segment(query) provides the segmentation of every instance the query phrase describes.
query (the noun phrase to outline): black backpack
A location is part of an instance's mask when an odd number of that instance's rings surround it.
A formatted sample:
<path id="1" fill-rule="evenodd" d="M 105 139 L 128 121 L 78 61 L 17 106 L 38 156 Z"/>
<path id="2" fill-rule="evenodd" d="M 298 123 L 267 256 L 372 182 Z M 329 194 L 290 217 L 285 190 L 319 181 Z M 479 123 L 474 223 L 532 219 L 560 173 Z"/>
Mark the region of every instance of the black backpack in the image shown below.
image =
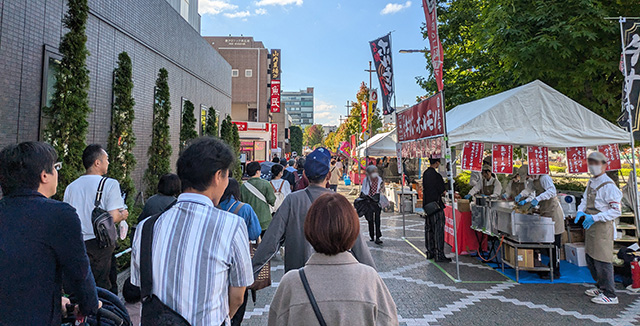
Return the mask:
<path id="1" fill-rule="evenodd" d="M 108 178 L 104 176 L 100 181 L 95 200 L 91 218 L 93 229 L 99 248 L 115 247 L 117 235 L 115 224 L 113 218 L 108 211 L 106 211 L 100 207 L 104 186 Z"/>

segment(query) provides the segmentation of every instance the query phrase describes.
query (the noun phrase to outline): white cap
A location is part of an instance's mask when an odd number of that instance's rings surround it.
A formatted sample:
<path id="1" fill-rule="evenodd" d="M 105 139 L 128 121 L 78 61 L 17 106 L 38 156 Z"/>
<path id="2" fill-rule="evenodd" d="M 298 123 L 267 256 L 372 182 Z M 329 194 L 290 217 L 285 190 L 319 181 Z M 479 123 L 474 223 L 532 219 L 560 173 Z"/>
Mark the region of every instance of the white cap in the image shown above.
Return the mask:
<path id="1" fill-rule="evenodd" d="M 590 153 L 588 156 L 588 160 L 600 161 L 604 163 L 607 163 L 607 159 L 605 155 L 603 153 L 595 151 L 595 152 Z"/>

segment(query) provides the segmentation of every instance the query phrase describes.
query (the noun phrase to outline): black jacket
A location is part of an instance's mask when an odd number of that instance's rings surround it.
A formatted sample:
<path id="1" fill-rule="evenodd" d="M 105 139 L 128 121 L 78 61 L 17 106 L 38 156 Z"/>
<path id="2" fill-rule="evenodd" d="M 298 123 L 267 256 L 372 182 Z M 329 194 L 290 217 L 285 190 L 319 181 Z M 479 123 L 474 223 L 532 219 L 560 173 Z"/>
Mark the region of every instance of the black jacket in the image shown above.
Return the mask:
<path id="1" fill-rule="evenodd" d="M 430 167 L 423 173 L 423 206 L 426 206 L 428 203 L 436 201 L 440 204 L 440 207 L 444 207 L 444 203 L 442 201 L 442 195 L 445 190 L 445 183 L 443 178 L 434 168 Z"/>

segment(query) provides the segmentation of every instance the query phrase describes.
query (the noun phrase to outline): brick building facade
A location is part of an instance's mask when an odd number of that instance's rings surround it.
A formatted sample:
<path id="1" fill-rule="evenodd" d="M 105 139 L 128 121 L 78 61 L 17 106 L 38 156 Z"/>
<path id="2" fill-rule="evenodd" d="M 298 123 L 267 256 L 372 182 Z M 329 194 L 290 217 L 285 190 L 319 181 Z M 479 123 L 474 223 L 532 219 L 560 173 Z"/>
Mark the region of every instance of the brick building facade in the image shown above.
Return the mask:
<path id="1" fill-rule="evenodd" d="M 159 68 L 168 69 L 172 108 L 170 119 L 171 141 L 174 153 L 171 162 L 175 164 L 178 153 L 180 118 L 183 99 L 193 101 L 199 119 L 202 108 L 213 106 L 223 118 L 231 112 L 231 67 L 166 0 L 89 0 L 90 11 L 87 24 L 87 45 L 90 55 L 87 60 L 87 67 L 90 72 L 89 104 L 93 111 L 88 117 L 89 125 L 86 143 L 99 143 L 105 146 L 110 128 L 113 72 L 120 52 L 127 51 L 132 60 L 134 84 L 133 95 L 136 101 L 134 126 L 137 142 L 134 152 L 138 162 L 133 177 L 137 185 L 141 186 L 142 176 L 147 164 L 147 152 L 151 138 L 155 81 Z M 65 33 L 61 21 L 66 11 L 66 0 L 0 0 L 0 109 L 0 147 L 13 143 L 39 139 L 47 121 L 43 121 L 42 111 L 53 91 L 53 66 L 59 58 L 58 48 L 61 36 Z"/>

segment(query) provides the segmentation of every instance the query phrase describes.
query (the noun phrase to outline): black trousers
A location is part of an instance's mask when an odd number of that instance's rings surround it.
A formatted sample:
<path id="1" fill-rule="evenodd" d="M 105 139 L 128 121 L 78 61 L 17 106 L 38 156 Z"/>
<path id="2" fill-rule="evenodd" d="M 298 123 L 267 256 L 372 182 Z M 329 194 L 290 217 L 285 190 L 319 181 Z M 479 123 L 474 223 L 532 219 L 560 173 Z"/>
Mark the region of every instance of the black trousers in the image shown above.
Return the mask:
<path id="1" fill-rule="evenodd" d="M 559 274 L 560 270 L 560 261 L 559 256 L 560 248 L 562 245 L 562 234 L 556 234 L 554 238 L 554 245 L 555 247 L 553 251 L 552 249 L 552 257 L 550 257 L 550 263 L 553 262 L 554 272 L 557 276 Z"/>
<path id="2" fill-rule="evenodd" d="M 444 255 L 444 238 L 445 216 L 444 211 L 440 210 L 439 212 L 426 216 L 425 227 L 425 244 L 428 254 L 438 255 L 440 254 Z"/>
<path id="3" fill-rule="evenodd" d="M 99 248 L 98 242 L 96 239 L 86 240 L 85 244 L 86 249 L 90 262 L 91 269 L 97 286 L 109 290 L 113 289 L 110 278 L 112 264 L 113 254 L 115 246 L 104 248 Z"/>
<path id="4" fill-rule="evenodd" d="M 241 306 L 240 306 L 235 314 L 231 320 L 231 326 L 240 326 L 243 320 L 243 319 L 246 309 L 248 298 L 248 291 L 250 290 L 245 290 L 244 296 L 244 300 Z"/>
<path id="5" fill-rule="evenodd" d="M 381 221 L 380 218 L 381 214 L 381 210 L 379 207 L 376 209 L 374 209 L 374 211 L 365 215 L 365 218 L 368 222 L 369 230 L 369 234 L 371 239 L 378 239 L 382 237 L 380 226 Z"/>

